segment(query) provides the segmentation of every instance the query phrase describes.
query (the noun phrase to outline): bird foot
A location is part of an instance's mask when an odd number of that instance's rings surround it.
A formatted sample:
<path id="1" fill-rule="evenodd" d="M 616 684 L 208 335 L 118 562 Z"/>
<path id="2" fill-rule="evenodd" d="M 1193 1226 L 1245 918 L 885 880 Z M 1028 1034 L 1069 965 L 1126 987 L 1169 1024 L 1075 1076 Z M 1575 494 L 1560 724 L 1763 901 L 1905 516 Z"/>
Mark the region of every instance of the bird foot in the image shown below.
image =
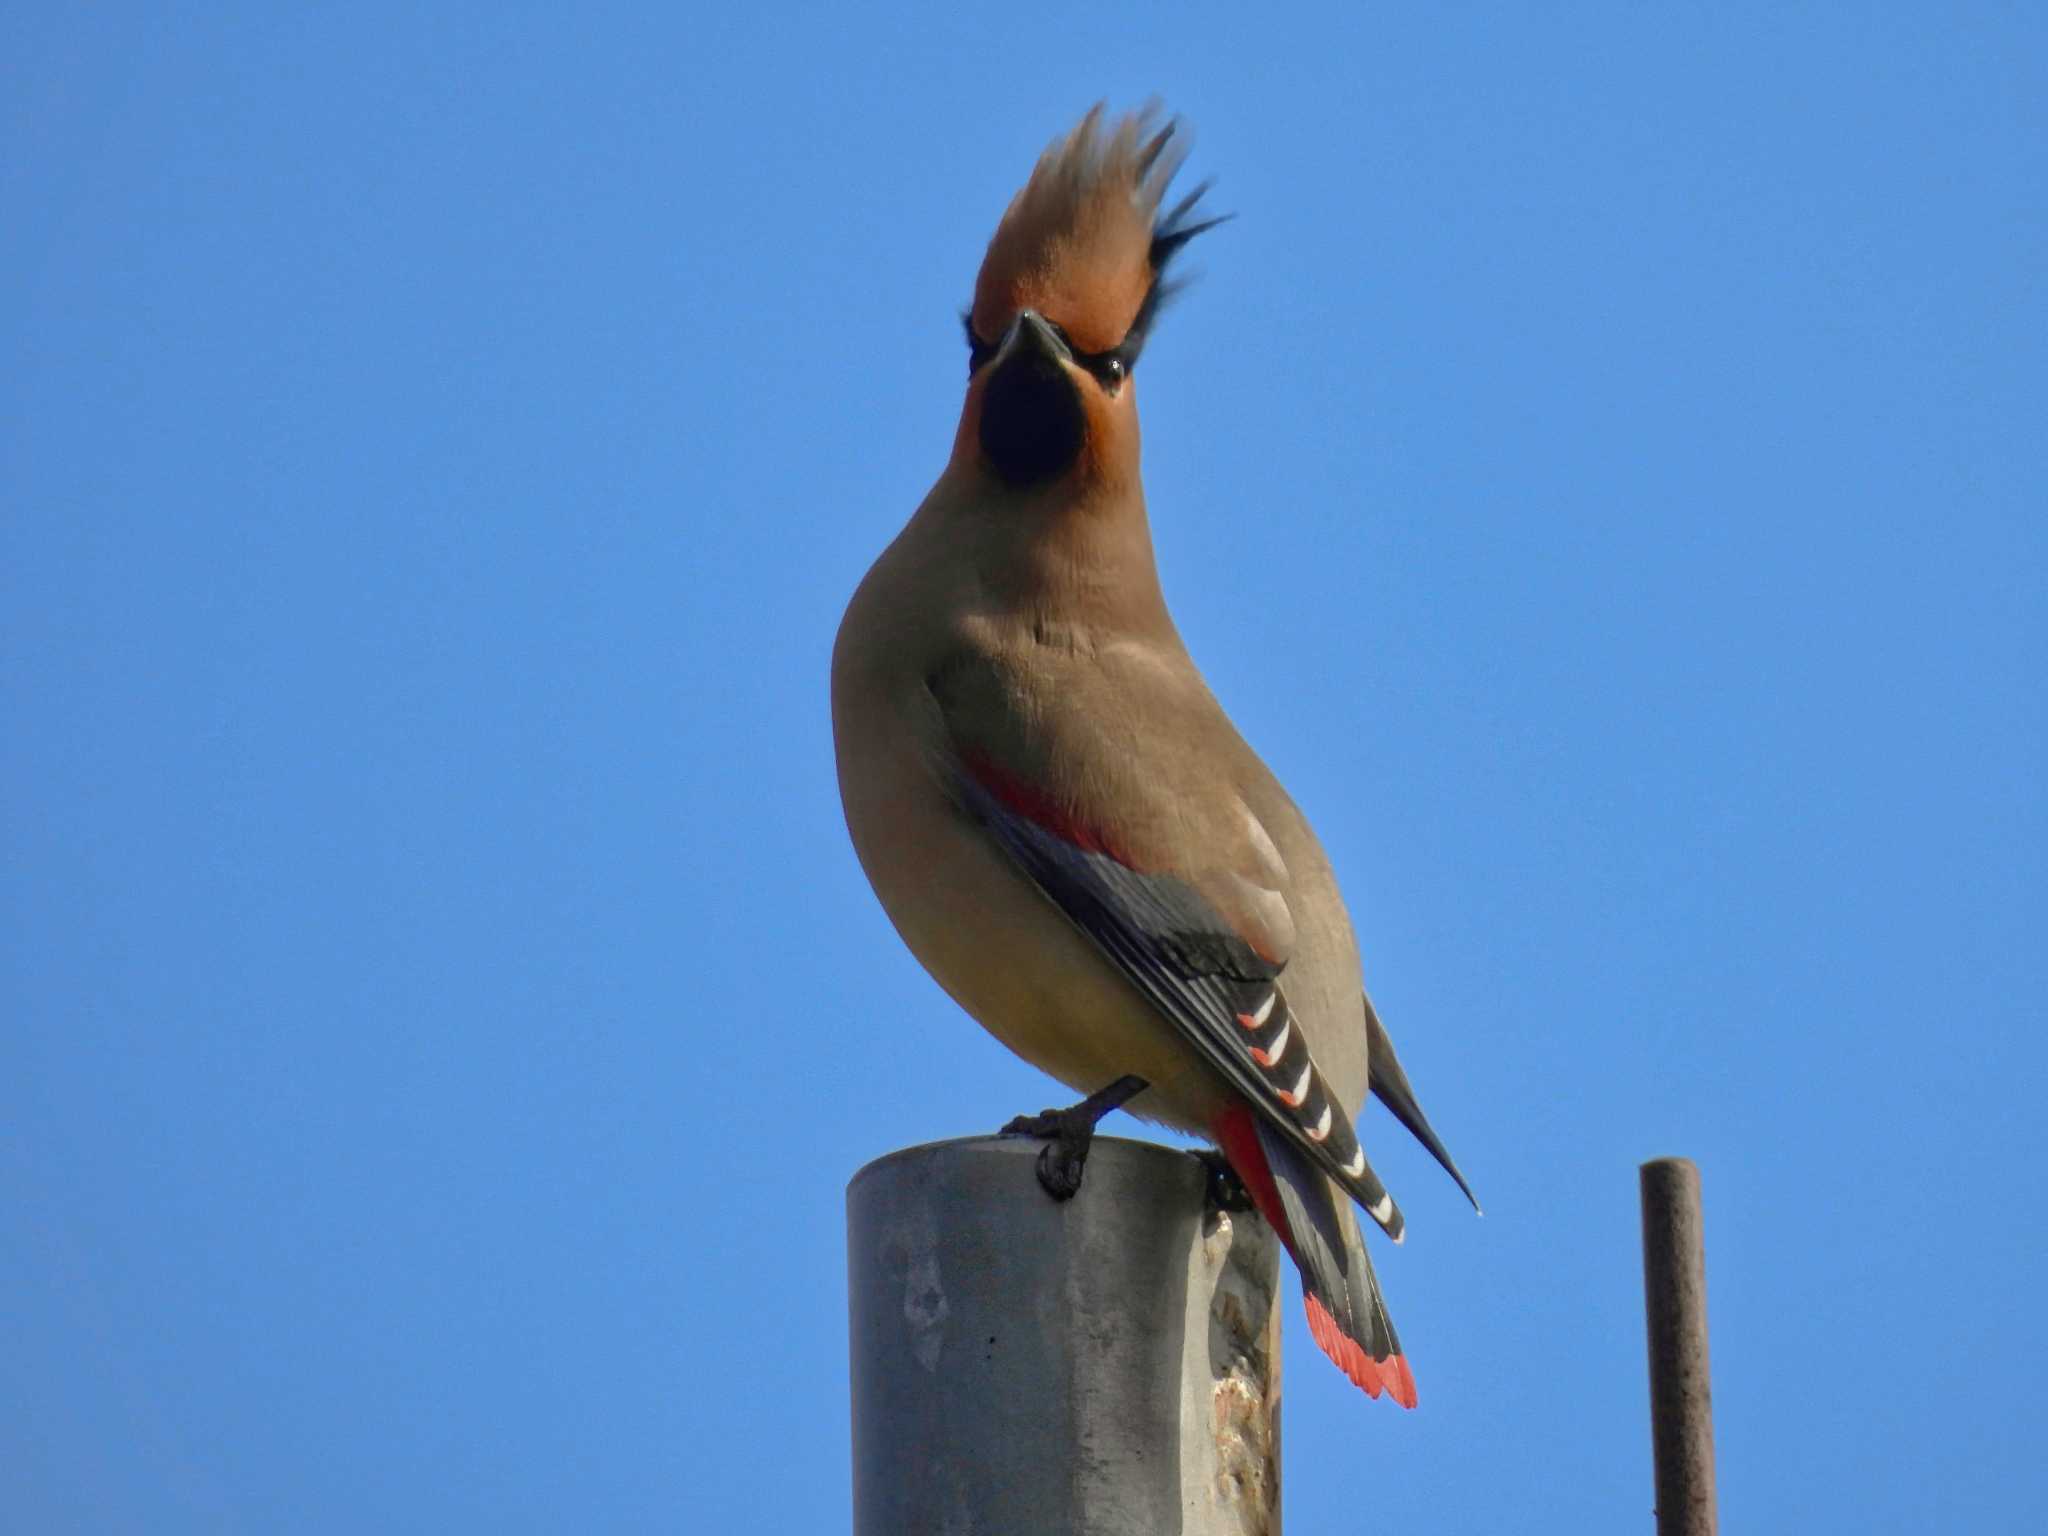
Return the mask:
<path id="1" fill-rule="evenodd" d="M 1203 1150 L 1193 1153 L 1207 1168 L 1207 1199 L 1211 1207 L 1227 1213 L 1236 1214 L 1255 1210 L 1256 1204 L 1242 1179 L 1220 1151 Z"/>
<path id="2" fill-rule="evenodd" d="M 1006 1124 L 999 1134 L 1036 1137 L 1047 1141 L 1036 1162 L 1036 1176 L 1041 1186 L 1056 1202 L 1070 1199 L 1079 1191 L 1090 1145 L 1100 1120 L 1146 1088 L 1145 1079 L 1128 1075 L 1077 1104 L 1063 1109 L 1048 1109 L 1036 1115 L 1019 1115 Z"/>

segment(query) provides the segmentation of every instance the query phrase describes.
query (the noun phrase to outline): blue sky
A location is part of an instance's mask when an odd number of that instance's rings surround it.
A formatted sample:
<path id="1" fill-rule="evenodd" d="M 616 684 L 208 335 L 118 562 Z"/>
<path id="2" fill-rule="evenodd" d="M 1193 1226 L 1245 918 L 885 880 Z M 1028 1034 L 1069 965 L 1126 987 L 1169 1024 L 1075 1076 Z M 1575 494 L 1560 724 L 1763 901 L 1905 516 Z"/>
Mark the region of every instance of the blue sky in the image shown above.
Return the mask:
<path id="1" fill-rule="evenodd" d="M 2043 1503 L 2042 943 L 2048 27 L 2024 6 L 1371 7 L 1256 18 L 1240 6 L 1118 20 L 1098 6 L 863 15 L 658 7 L 7 8 L 0 116 L 0 794 L 0 1524 L 30 1532 L 835 1530 L 847 1519 L 843 1184 L 877 1153 L 995 1125 L 1054 1096 L 953 1008 L 898 946 L 850 855 L 831 775 L 826 660 L 845 597 L 943 464 L 965 373 L 957 318 L 992 223 L 1043 144 L 1098 98 L 1181 110 L 1231 225 L 1204 238 L 1140 369 L 1149 499 L 1168 597 L 1219 695 L 1315 820 L 1345 882 L 1374 990 L 1428 1106 L 1489 1207 L 1483 1221 L 1377 1111 L 1364 1130 L 1411 1223 L 1380 1269 L 1423 1391 L 1414 1415 L 1365 1402 L 1316 1356 L 1290 1302 L 1285 1500 L 1292 1529 L 1642 1531 L 1651 1508 L 1634 1192 L 1639 1159 L 1687 1153 L 1705 1172 L 1723 1509 L 1731 1529 L 2023 1529 Z"/>

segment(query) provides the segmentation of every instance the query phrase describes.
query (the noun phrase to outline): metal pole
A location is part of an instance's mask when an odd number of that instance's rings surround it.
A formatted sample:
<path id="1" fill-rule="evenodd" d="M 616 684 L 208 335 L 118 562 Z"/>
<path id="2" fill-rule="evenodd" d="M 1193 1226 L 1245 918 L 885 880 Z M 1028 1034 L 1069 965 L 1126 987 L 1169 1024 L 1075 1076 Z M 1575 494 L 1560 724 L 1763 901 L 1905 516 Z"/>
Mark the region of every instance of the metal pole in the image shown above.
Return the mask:
<path id="1" fill-rule="evenodd" d="M 1279 1535 L 1279 1331 L 1277 1241 L 1256 1214 L 1228 1215 L 1208 1207 L 1206 1169 L 1190 1154 L 1151 1144 L 1098 1136 L 1076 1198 L 1053 1202 L 1033 1174 L 1041 1143 L 1021 1138 L 976 1138 L 902 1149 L 865 1166 L 847 1187 L 855 1536 L 1026 1536 Z"/>
<path id="2" fill-rule="evenodd" d="M 1715 1536 L 1717 1520 L 1702 1213 L 1698 1170 L 1689 1159 L 1664 1157 L 1640 1165 L 1648 1348 L 1658 1531 L 1661 1536 Z"/>

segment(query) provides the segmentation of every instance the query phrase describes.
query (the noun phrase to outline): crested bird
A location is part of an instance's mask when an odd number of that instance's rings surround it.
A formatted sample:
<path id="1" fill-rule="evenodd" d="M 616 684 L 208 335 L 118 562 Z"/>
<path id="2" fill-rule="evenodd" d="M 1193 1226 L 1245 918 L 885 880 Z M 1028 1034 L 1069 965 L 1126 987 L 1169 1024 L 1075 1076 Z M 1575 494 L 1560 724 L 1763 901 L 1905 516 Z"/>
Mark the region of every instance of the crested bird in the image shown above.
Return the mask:
<path id="1" fill-rule="evenodd" d="M 1202 212 L 1203 185 L 1168 204 L 1186 137 L 1153 109 L 1112 119 L 1098 106 L 1045 151 L 990 238 L 965 316 L 968 381 L 950 456 L 935 484 L 856 589 L 834 645 L 831 694 L 837 766 L 847 824 L 864 870 L 903 941 L 947 993 L 1004 1045 L 1087 1098 L 1004 1127 L 1046 1139 L 1037 1178 L 1055 1199 L 1078 1189 L 1095 1124 L 1114 1108 L 1209 1139 L 1297 1264 L 1313 1339 L 1359 1388 L 1414 1407 L 1416 1388 L 1362 1239 L 1359 1209 L 1398 1243 L 1404 1218 L 1367 1160 L 1354 1124 L 1370 1089 L 1472 1196 L 1420 1106 L 1363 985 L 1355 936 L 1329 860 L 1301 811 L 1228 719 L 1187 652 L 1161 593 L 1141 481 L 1136 371 L 1187 242 L 1223 221 Z"/>

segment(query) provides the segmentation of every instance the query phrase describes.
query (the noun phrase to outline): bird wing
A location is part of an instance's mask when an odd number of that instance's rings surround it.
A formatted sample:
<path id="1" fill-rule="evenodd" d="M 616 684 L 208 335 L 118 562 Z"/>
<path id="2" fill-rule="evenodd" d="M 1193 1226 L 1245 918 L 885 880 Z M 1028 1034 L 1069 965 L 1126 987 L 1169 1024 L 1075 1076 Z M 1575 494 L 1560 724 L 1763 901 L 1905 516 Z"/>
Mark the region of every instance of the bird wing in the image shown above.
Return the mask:
<path id="1" fill-rule="evenodd" d="M 948 688 L 934 688 L 946 726 L 944 775 L 957 805 L 1178 1031 L 1181 1036 L 1304 1160 L 1338 1182 L 1398 1242 L 1404 1219 L 1363 1153 L 1346 1107 L 1330 1092 L 1314 1059 L 1309 1025 L 1289 1008 L 1283 976 L 1293 943 L 1293 923 L 1271 839 L 1236 797 L 1210 815 L 1176 800 L 1176 785 L 1136 772 L 1115 776 L 1120 815 L 1109 815 L 1102 773 L 1056 771 L 1042 746 L 1020 749 L 1016 731 L 988 729 L 988 710 L 959 706 Z"/>
<path id="2" fill-rule="evenodd" d="M 1369 1078 L 1372 1092 L 1442 1166 L 1466 1196 L 1476 1212 L 1481 1210 L 1475 1194 L 1423 1111 L 1368 993 L 1363 999 L 1368 1032 Z"/>

